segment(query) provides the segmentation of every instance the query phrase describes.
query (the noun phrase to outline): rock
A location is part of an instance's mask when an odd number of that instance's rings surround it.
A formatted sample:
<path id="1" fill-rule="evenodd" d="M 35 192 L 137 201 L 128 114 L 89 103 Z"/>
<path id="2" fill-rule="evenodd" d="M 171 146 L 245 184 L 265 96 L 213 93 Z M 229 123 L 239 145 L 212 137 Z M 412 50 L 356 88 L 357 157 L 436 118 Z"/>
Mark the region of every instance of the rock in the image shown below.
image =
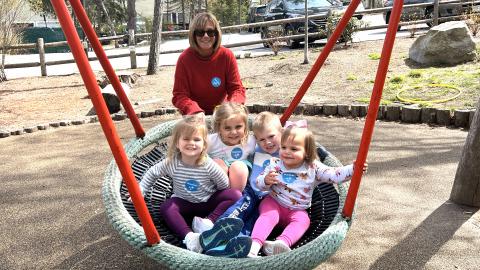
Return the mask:
<path id="1" fill-rule="evenodd" d="M 0 130 L 0 138 L 5 138 L 10 136 L 10 131 L 4 130 Z"/>
<path id="2" fill-rule="evenodd" d="M 103 97 L 105 101 L 110 114 L 116 113 L 120 111 L 121 109 L 121 103 L 112 85 L 110 84 L 101 90 L 102 94 Z M 130 87 L 129 85 L 125 83 L 121 83 L 122 86 L 124 91 L 127 96 L 128 97 L 130 93 Z"/>
<path id="3" fill-rule="evenodd" d="M 425 35 L 418 37 L 409 49 L 409 58 L 418 63 L 431 66 L 440 65 L 454 65 L 474 60 L 476 57 L 476 47 L 472 36 L 465 22 L 461 21 L 452 21 L 450 22 L 443 23 L 430 29 Z"/>

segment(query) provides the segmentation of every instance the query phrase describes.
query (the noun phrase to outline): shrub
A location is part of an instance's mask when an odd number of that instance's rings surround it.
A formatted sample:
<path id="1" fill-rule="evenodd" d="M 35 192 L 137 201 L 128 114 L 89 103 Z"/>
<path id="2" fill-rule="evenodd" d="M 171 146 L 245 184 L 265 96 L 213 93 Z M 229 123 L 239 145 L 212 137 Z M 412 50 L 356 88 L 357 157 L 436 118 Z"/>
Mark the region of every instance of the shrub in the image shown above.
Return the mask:
<path id="1" fill-rule="evenodd" d="M 353 36 L 355 32 L 359 31 L 360 28 L 366 25 L 363 21 L 358 20 L 356 17 L 352 17 L 346 26 L 340 37 L 339 41 L 344 42 L 345 46 L 347 46 L 348 42 L 352 42 L 353 40 Z M 335 13 L 330 16 L 329 16 L 327 21 L 326 28 L 327 36 L 331 36 L 338 24 L 343 14 L 342 14 Z"/>

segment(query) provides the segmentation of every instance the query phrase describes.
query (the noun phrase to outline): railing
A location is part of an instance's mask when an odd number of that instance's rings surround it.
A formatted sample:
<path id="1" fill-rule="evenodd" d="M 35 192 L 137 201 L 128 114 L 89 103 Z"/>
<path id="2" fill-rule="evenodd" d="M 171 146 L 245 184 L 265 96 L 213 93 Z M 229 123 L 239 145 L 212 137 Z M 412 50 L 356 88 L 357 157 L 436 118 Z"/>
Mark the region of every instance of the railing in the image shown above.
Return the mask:
<path id="1" fill-rule="evenodd" d="M 45 48 L 48 48 L 68 45 L 66 41 L 44 43 L 43 39 L 39 38 L 36 43 L 22 44 L 6 47 L 7 50 L 37 49 L 39 54 L 39 62 L 18 63 L 6 64 L 4 69 L 10 69 L 41 66 L 41 76 L 47 76 L 47 66 L 75 63 L 74 59 L 47 61 L 45 59 Z M 432 25 L 436 25 L 440 22 L 462 19 L 465 15 L 438 18 L 439 6 L 450 4 L 462 4 L 463 7 L 480 5 L 480 0 L 470 1 L 466 2 L 457 0 L 439 2 L 439 0 L 434 0 L 434 2 L 418 4 L 404 5 L 404 9 L 433 7 L 432 19 L 414 20 L 400 23 L 399 26 L 403 26 L 422 23 L 432 23 Z M 253 23 L 222 27 L 222 32 L 236 31 L 244 29 L 260 27 L 260 28 L 274 25 L 285 24 L 293 22 L 302 22 L 306 19 L 303 17 L 285 19 L 266 22 Z M 303 38 L 304 34 L 294 35 L 271 38 L 266 38 L 254 41 L 236 43 L 223 45 L 230 48 L 253 45 L 275 41 L 280 41 Z M 109 59 L 130 57 L 130 65 L 132 69 L 137 68 L 136 56 L 147 56 L 149 52 L 137 52 L 135 46 L 129 46 L 129 53 L 116 54 L 107 56 Z M 128 39 L 130 44 L 135 44 L 134 40 L 140 38 L 146 38 L 150 37 L 151 33 L 141 33 L 133 35 L 119 35 L 107 37 L 100 37 L 99 41 L 115 41 Z M 355 12 L 354 15 L 377 14 L 386 12 L 392 9 L 390 6 L 385 8 L 378 8 Z M 188 35 L 188 30 L 180 30 L 176 31 L 168 31 L 162 32 L 162 37 L 180 36 L 184 36 Z M 387 28 L 387 24 L 382 25 L 368 26 L 362 27 L 359 31 Z M 161 51 L 161 54 L 179 53 L 185 49 L 177 49 L 175 50 L 169 50 Z M 310 15 L 309 19 L 323 18 L 325 15 Z M 308 37 L 313 37 L 322 35 L 322 33 L 310 33 Z M 97 61 L 98 57 L 88 57 L 89 61 Z M 85 51 L 88 49 L 88 43 L 84 42 Z"/>

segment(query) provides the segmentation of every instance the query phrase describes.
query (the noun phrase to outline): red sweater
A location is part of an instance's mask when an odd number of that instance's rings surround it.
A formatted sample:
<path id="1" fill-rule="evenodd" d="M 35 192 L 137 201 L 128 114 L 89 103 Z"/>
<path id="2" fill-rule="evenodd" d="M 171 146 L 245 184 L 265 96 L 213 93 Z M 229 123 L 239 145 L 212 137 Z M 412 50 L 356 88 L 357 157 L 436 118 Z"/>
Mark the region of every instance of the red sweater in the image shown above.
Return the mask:
<path id="1" fill-rule="evenodd" d="M 246 98 L 245 93 L 245 89 L 242 84 L 235 57 L 231 50 L 221 46 L 216 53 L 207 59 L 201 58 L 194 49 L 189 48 L 182 53 L 179 57 L 176 66 L 175 77 L 172 102 L 174 106 L 178 108 L 183 115 L 193 114 L 204 111 L 207 115 L 212 114 L 215 107 L 224 101 L 229 101 L 244 104 Z"/>

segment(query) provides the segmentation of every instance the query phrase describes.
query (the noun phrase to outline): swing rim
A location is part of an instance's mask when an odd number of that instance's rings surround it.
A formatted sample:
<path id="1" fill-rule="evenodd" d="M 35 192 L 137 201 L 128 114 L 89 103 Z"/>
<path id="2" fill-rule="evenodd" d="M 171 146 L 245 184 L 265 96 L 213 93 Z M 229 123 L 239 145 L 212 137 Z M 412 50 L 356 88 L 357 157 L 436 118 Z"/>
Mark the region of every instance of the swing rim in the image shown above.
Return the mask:
<path id="1" fill-rule="evenodd" d="M 123 204 L 120 192 L 122 177 L 116 163 L 113 159 L 107 167 L 103 184 L 102 195 L 107 216 L 111 224 L 130 245 L 142 251 L 148 256 L 169 268 L 176 269 L 211 269 L 215 268 L 228 269 L 244 269 L 249 267 L 263 269 L 270 269 L 274 267 L 281 269 L 312 269 L 335 253 L 342 243 L 351 224 L 351 219 L 343 218 L 342 211 L 349 186 L 348 182 L 337 185 L 339 198 L 339 207 L 334 219 L 328 228 L 320 235 L 306 244 L 289 252 L 267 257 L 233 259 L 220 257 L 214 257 L 192 252 L 170 244 L 162 240 L 157 245 L 149 246 L 143 229 L 131 216 Z M 125 145 L 125 150 L 129 160 L 135 159 L 139 153 L 147 147 L 171 135 L 172 129 L 179 120 L 171 120 L 160 124 L 147 131 L 145 138 L 134 138 Z M 333 162 L 339 162 L 334 158 Z"/>

